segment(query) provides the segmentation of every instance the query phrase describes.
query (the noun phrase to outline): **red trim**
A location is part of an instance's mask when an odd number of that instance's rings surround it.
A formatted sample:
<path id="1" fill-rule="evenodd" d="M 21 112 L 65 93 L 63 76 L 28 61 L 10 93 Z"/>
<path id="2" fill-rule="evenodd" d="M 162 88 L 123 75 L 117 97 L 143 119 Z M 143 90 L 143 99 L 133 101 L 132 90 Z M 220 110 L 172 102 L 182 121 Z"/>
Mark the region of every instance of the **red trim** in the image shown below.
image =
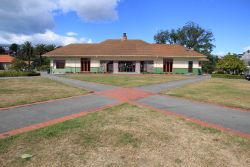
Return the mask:
<path id="1" fill-rule="evenodd" d="M 156 108 L 143 104 L 142 104 L 135 102 L 131 102 L 131 104 L 133 104 L 137 106 L 146 108 L 160 112 L 166 115 L 172 115 L 177 117 L 182 118 L 186 120 L 197 124 L 205 127 L 212 128 L 225 132 L 228 132 L 234 135 L 236 135 L 245 138 L 250 139 L 250 134 L 242 132 L 228 128 L 223 127 L 223 126 L 211 123 L 206 122 L 193 118 L 189 117 L 174 113 L 169 111 Z"/>
<path id="2" fill-rule="evenodd" d="M 90 72 L 90 60 L 88 59 L 81 59 L 81 72 Z"/>

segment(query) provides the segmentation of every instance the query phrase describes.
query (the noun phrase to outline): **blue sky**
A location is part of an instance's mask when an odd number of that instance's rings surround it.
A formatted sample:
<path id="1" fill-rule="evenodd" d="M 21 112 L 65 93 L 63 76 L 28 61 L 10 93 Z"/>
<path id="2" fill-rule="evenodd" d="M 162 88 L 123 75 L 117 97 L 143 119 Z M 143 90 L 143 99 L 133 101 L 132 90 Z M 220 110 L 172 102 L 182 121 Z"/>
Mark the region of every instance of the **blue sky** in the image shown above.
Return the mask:
<path id="1" fill-rule="evenodd" d="M 215 39 L 214 43 L 216 46 L 213 53 L 218 54 L 223 54 L 229 52 L 241 53 L 245 49 L 250 47 L 250 0 L 100 0 L 92 2 L 94 0 L 44 0 L 44 3 L 37 4 L 37 9 L 32 16 L 23 15 L 28 9 L 20 12 L 20 18 L 14 18 L 24 21 L 11 26 L 12 23 L 6 23 L 10 27 L 20 27 L 16 29 L 10 30 L 0 25 L 0 29 L 5 35 L 0 36 L 0 43 L 17 42 L 19 41 L 30 40 L 35 43 L 42 42 L 48 43 L 53 42 L 60 44 L 67 44 L 73 42 L 99 42 L 111 38 L 121 38 L 121 33 L 126 32 L 129 39 L 141 39 L 150 42 L 154 42 L 153 37 L 156 32 L 161 29 L 169 29 L 181 27 L 186 23 L 190 21 L 197 23 L 204 28 L 210 30 L 214 33 Z M 13 4 L 18 9 L 18 1 L 27 8 L 32 7 L 20 0 L 12 0 L 17 2 L 10 5 L 8 0 L 3 0 L 8 6 L 13 8 Z M 34 19 L 30 26 L 22 26 L 26 20 L 31 20 Z M 0 18 L 8 18 L 10 15 L 5 14 L 4 16 L 0 14 Z M 32 9 L 36 5 L 33 0 Z M 6 12 L 10 9 L 5 7 Z M 35 27 L 32 30 L 30 27 Z"/>

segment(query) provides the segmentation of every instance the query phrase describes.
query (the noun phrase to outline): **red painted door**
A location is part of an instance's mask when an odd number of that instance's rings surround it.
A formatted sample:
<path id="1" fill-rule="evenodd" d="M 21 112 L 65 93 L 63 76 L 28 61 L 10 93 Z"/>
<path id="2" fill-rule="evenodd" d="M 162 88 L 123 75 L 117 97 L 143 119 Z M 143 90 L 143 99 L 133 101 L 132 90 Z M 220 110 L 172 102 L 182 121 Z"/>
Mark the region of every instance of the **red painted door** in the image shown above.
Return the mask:
<path id="1" fill-rule="evenodd" d="M 90 60 L 81 60 L 81 71 L 84 72 L 89 72 L 90 70 Z"/>

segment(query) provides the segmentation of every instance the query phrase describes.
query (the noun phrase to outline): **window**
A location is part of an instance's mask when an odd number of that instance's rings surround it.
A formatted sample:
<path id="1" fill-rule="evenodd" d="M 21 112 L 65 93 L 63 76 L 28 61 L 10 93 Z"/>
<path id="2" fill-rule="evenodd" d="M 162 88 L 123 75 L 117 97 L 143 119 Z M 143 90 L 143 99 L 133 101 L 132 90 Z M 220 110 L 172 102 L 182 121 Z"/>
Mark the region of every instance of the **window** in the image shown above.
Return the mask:
<path id="1" fill-rule="evenodd" d="M 65 60 L 55 60 L 54 63 L 56 67 L 56 69 L 64 69 L 65 67 Z"/>
<path id="2" fill-rule="evenodd" d="M 197 62 L 199 63 L 199 67 L 203 66 L 202 65 L 202 62 L 201 61 Z"/>

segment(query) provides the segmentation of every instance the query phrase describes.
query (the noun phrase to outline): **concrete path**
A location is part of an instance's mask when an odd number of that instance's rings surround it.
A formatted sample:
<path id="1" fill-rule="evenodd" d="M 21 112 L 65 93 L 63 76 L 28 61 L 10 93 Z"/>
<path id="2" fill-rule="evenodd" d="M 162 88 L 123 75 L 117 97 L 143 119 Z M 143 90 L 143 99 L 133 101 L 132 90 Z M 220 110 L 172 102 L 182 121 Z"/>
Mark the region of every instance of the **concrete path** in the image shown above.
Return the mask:
<path id="1" fill-rule="evenodd" d="M 53 101 L 40 104 L 7 109 L 0 109 L 0 135 L 18 128 L 22 128 L 39 123 L 44 122 L 58 118 L 64 117 L 68 115 L 80 113 L 85 111 L 94 110 L 98 108 L 116 104 L 121 101 L 126 102 L 134 102 L 164 111 L 184 116 L 208 123 L 214 124 L 246 134 L 250 136 L 250 112 L 243 112 L 239 110 L 219 106 L 211 104 L 207 104 L 176 98 L 165 96 L 157 95 L 160 91 L 168 90 L 189 84 L 202 81 L 211 78 L 208 76 L 201 76 L 195 77 L 185 80 L 174 81 L 166 83 L 139 87 L 135 88 L 121 88 L 113 86 L 99 84 L 75 80 L 53 75 L 41 75 L 43 76 L 69 85 L 91 90 L 95 91 L 95 94 Z"/>
<path id="2" fill-rule="evenodd" d="M 41 76 L 46 77 L 53 80 L 61 82 L 67 84 L 71 86 L 73 86 L 85 89 L 94 91 L 95 92 L 111 90 L 118 88 L 119 88 L 119 87 L 108 85 L 101 84 L 89 82 L 76 80 L 62 77 L 63 76 L 57 75 L 43 75 Z"/>
<path id="3" fill-rule="evenodd" d="M 2 133 L 16 129 L 39 123 L 44 122 L 69 115 L 81 112 L 92 110 L 109 105 L 114 104 L 118 102 L 117 100 L 97 95 L 85 95 L 87 96 L 82 96 L 64 99 L 62 100 L 56 100 L 51 102 L 20 107 L 0 110 L 0 133 Z"/>
<path id="4" fill-rule="evenodd" d="M 137 100 L 136 102 L 146 105 L 151 106 L 158 109 L 166 110 L 166 111 L 174 113 L 183 115 L 188 117 L 193 118 L 209 123 L 211 123 L 219 125 L 225 128 L 228 128 L 236 130 L 242 132 L 250 134 L 250 112 L 245 112 L 234 109 L 219 106 L 215 105 L 196 102 L 191 101 L 177 98 L 169 97 L 165 96 L 155 95 L 156 96 L 152 96 Z"/>
<path id="5" fill-rule="evenodd" d="M 159 93 L 159 92 L 168 90 L 172 89 L 186 85 L 193 83 L 194 83 L 209 79 L 212 77 L 209 76 L 196 76 L 198 77 L 193 77 L 189 79 L 174 81 L 169 82 L 165 83 L 150 85 L 143 86 L 137 87 L 137 89 L 150 92 L 155 93 Z"/>

